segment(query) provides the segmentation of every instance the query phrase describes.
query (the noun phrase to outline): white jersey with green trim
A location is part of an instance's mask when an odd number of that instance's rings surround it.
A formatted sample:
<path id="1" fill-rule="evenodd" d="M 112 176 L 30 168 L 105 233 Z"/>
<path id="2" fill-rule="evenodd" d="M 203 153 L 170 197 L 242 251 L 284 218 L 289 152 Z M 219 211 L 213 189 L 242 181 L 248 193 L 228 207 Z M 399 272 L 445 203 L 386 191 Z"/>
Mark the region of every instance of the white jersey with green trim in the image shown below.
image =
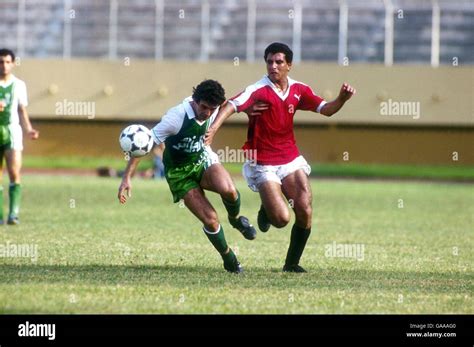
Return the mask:
<path id="1" fill-rule="evenodd" d="M 218 162 L 218 157 L 209 146 L 204 146 L 204 140 L 205 134 L 209 126 L 216 119 L 219 109 L 218 107 L 206 121 L 199 121 L 191 105 L 193 99 L 189 96 L 180 104 L 170 109 L 157 125 L 152 130 L 152 136 L 156 144 L 165 143 L 165 149 L 163 155 L 163 160 L 165 168 L 180 167 L 184 165 L 205 163 L 205 168 Z"/>
<path id="2" fill-rule="evenodd" d="M 13 75 L 6 81 L 0 81 L 0 103 L 2 103 L 3 108 L 5 112 L 8 111 L 9 115 L 5 113 L 4 117 L 9 117 L 9 125 L 19 125 L 20 123 L 18 109 L 19 106 L 28 106 L 27 92 L 26 83 Z"/>
<path id="3" fill-rule="evenodd" d="M 207 121 L 199 121 L 195 118 L 196 116 L 191 104 L 193 100 L 191 95 L 183 100 L 180 104 L 168 110 L 166 114 L 162 117 L 161 121 L 152 129 L 153 138 L 156 144 L 164 143 L 168 137 L 178 134 L 183 124 L 186 116 L 189 119 L 195 119 L 196 123 L 201 124 L 205 123 Z M 210 117 L 208 125 L 211 125 L 214 121 L 217 116 L 219 110 L 219 106 L 213 113 Z"/>

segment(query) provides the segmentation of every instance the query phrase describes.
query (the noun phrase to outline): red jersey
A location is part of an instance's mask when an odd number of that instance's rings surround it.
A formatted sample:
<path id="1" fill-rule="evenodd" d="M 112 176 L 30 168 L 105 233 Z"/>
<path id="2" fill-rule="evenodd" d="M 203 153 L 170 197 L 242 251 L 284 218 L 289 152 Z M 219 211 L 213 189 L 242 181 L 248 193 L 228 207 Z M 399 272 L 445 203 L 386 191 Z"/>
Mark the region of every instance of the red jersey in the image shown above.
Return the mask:
<path id="1" fill-rule="evenodd" d="M 316 95 L 308 85 L 288 78 L 288 87 L 284 95 L 267 76 L 264 76 L 261 80 L 249 86 L 241 93 L 229 100 L 237 112 L 244 111 L 258 101 L 270 104 L 268 110 L 263 111 L 260 116 L 249 116 L 247 140 L 243 147 L 244 152 L 256 154 L 257 163 L 263 165 L 281 165 L 289 163 L 299 156 L 299 151 L 296 145 L 293 129 L 293 118 L 297 109 L 319 112 L 326 103 L 322 98 Z"/>

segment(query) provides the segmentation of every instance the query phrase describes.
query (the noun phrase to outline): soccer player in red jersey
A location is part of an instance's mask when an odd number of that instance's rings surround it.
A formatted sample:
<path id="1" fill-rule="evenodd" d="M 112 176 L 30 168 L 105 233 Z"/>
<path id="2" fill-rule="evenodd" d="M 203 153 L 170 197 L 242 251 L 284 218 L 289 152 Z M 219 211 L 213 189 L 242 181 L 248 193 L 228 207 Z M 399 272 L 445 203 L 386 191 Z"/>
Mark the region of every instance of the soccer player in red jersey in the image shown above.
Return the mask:
<path id="1" fill-rule="evenodd" d="M 292 65 L 293 53 L 289 47 L 282 43 L 272 43 L 265 49 L 264 57 L 268 74 L 254 84 L 247 87 L 243 92 L 232 98 L 220 110 L 215 121 L 210 127 L 206 135 L 206 144 L 210 144 L 216 132 L 225 120 L 234 113 L 244 111 L 249 115 L 247 140 L 243 147 L 248 159 L 243 167 L 243 174 L 250 188 L 260 194 L 262 205 L 258 214 L 258 226 L 262 232 L 267 232 L 271 225 L 280 228 L 285 227 L 290 220 L 290 216 L 283 194 L 294 210 L 296 219 L 291 232 L 290 243 L 283 271 L 288 272 L 307 272 L 298 264 L 311 231 L 312 221 L 312 195 L 309 181 L 310 167 L 297 148 L 293 130 L 293 118 L 296 110 L 307 110 L 320 113 L 329 117 L 338 111 L 356 92 L 354 88 L 345 82 L 342 86 L 338 96 L 334 101 L 327 102 L 315 94 L 309 86 L 287 77 Z"/>

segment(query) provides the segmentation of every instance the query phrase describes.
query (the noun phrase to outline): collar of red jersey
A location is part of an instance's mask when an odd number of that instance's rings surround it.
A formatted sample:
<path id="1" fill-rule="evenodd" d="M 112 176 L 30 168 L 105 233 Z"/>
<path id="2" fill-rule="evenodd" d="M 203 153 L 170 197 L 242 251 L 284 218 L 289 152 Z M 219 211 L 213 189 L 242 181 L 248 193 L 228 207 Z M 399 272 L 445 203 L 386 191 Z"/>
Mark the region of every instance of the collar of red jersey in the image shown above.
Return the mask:
<path id="1" fill-rule="evenodd" d="M 289 94 L 290 88 L 296 81 L 292 79 L 289 77 L 287 77 L 288 83 L 288 87 L 285 92 L 286 93 L 281 92 L 283 91 L 273 83 L 268 76 L 269 75 L 265 75 L 264 78 L 266 84 L 269 85 L 282 100 L 285 100 Z"/>

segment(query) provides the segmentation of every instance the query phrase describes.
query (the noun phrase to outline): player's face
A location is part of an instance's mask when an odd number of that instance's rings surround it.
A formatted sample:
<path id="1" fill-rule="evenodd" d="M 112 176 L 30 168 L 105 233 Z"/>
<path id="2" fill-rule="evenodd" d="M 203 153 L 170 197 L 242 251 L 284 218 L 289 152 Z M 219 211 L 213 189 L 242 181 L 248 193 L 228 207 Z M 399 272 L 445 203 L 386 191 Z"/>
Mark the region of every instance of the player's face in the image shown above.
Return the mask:
<path id="1" fill-rule="evenodd" d="M 0 56 L 0 76 L 5 76 L 11 73 L 11 69 L 12 70 L 14 65 L 12 59 L 13 58 L 9 55 L 5 56 Z"/>
<path id="2" fill-rule="evenodd" d="M 219 106 L 212 105 L 202 100 L 199 103 L 195 102 L 196 108 L 196 118 L 201 121 L 206 120 L 211 116 L 218 107 Z"/>
<path id="3" fill-rule="evenodd" d="M 277 83 L 283 80 L 286 80 L 289 72 L 291 68 L 291 64 L 287 63 L 284 53 L 276 53 L 274 54 L 270 53 L 267 55 L 266 62 L 267 72 L 270 79 L 273 83 Z"/>

